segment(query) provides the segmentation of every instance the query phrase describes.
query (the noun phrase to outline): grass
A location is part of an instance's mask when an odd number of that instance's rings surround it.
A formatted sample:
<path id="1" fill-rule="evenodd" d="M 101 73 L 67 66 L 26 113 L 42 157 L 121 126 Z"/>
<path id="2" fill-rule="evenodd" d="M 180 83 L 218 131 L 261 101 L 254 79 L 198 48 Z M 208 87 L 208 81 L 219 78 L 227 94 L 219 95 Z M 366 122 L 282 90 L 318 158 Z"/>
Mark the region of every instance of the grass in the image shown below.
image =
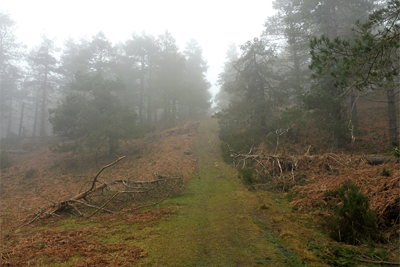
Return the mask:
<path id="1" fill-rule="evenodd" d="M 199 163 L 198 171 L 191 179 L 185 190 L 181 195 L 168 199 L 156 207 L 149 208 L 149 210 L 163 209 L 170 210 L 168 214 L 158 219 L 147 222 L 131 223 L 118 216 L 111 221 L 105 221 L 100 218 L 92 218 L 88 220 L 71 217 L 46 225 L 46 228 L 65 230 L 78 230 L 84 228 L 95 228 L 94 233 L 89 235 L 88 239 L 95 239 L 105 245 L 122 244 L 143 248 L 147 256 L 139 260 L 138 266 L 304 266 L 295 248 L 288 246 L 286 241 L 290 242 L 299 237 L 286 231 L 285 235 L 279 236 L 276 225 L 281 224 L 286 226 L 287 214 L 290 210 L 285 200 L 276 195 L 264 192 L 251 192 L 246 189 L 230 166 L 224 163 L 219 155 L 219 149 L 218 140 L 215 133 L 207 131 L 212 125 L 206 123 L 200 127 L 201 139 L 197 145 L 196 154 Z M 65 262 L 54 262 L 52 266 L 71 266 L 75 260 L 79 260 L 82 256 L 77 256 Z M 316 266 L 325 266 L 319 262 Z"/>
<path id="2" fill-rule="evenodd" d="M 250 192 L 242 185 L 230 166 L 225 164 L 219 156 L 217 137 L 208 130 L 210 125 L 201 125 L 200 132 L 201 139 L 198 144 L 196 153 L 199 159 L 198 173 L 191 181 L 182 195 L 163 202 L 160 207 L 174 207 L 174 215 L 158 224 L 159 234 L 149 241 L 148 245 L 148 257 L 141 259 L 138 264 L 145 266 L 302 266 L 296 255 L 288 250 L 282 242 L 277 245 L 277 238 L 274 233 L 273 241 L 265 239 L 265 231 L 262 224 L 255 222 L 253 214 L 259 212 L 262 205 L 259 195 Z M 283 204 L 276 202 L 279 207 Z"/>
<path id="3" fill-rule="evenodd" d="M 167 199 L 159 205 L 142 210 L 143 213 L 163 210 L 167 213 L 143 222 L 136 222 L 131 219 L 134 214 L 99 215 L 88 219 L 83 219 L 72 216 L 30 228 L 24 228 L 15 233 L 17 241 L 17 236 L 33 236 L 38 232 L 47 230 L 68 231 L 80 231 L 84 229 L 91 229 L 85 238 L 100 243 L 104 246 L 120 245 L 124 247 L 138 247 L 143 249 L 146 256 L 138 260 L 137 266 L 328 266 L 332 259 L 328 260 L 320 255 L 325 247 L 332 246 L 327 237 L 316 229 L 318 219 L 308 214 L 294 213 L 289 206 L 290 195 L 277 194 L 268 192 L 247 190 L 230 166 L 224 163 L 220 156 L 218 140 L 216 133 L 208 129 L 217 127 L 215 121 L 204 121 L 200 127 L 200 138 L 195 152 L 198 164 L 198 171 L 191 178 L 187 186 L 181 195 Z M 42 266 L 73 266 L 77 261 L 88 260 L 85 256 L 77 254 L 65 261 L 43 257 L 35 261 Z M 118 257 L 118 251 L 113 251 L 106 255 L 96 252 L 95 257 Z M 308 244 L 320 244 L 314 248 Z M 125 256 L 119 256 L 122 263 Z"/>

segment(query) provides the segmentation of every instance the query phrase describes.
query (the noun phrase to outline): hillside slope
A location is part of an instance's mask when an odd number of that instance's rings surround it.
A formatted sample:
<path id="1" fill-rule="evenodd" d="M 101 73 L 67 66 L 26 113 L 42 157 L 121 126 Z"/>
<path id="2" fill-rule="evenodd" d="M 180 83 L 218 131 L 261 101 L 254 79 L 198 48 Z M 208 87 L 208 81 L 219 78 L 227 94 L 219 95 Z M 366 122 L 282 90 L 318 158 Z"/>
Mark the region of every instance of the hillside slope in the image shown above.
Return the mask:
<path id="1" fill-rule="evenodd" d="M 131 212 L 117 212 L 113 214 L 99 213 L 89 219 L 66 214 L 37 221 L 22 228 L 16 228 L 28 219 L 30 212 L 35 211 L 48 202 L 43 197 L 57 199 L 75 194 L 86 180 L 92 179 L 91 171 L 84 175 L 63 173 L 59 164 L 75 162 L 75 168 L 84 172 L 84 157 L 75 157 L 73 162 L 70 156 L 53 156 L 44 149 L 20 158 L 18 163 L 2 176 L 1 216 L 1 248 L 2 266 L 223 266 L 329 266 L 337 264 L 357 266 L 378 266 L 383 264 L 374 255 L 382 256 L 379 251 L 386 250 L 388 258 L 394 260 L 398 256 L 392 246 L 377 246 L 374 250 L 367 247 L 358 248 L 333 242 L 325 234 L 321 233 L 319 216 L 312 213 L 293 212 L 289 205 L 289 194 L 260 191 L 250 191 L 238 180 L 236 171 L 221 159 L 216 120 L 206 119 L 201 122 L 198 130 L 187 133 L 185 126 L 171 129 L 125 145 L 121 151 L 128 157 L 120 164 L 115 165 L 101 176 L 102 181 L 110 181 L 124 177 L 140 180 L 152 179 L 154 172 L 184 176 L 186 186 L 180 194 L 169 198 L 157 205 Z M 38 171 L 31 179 L 24 179 L 24 173 L 34 166 Z M 48 189 L 37 194 L 38 188 Z M 354 255 L 358 255 L 360 259 L 353 261 Z"/>

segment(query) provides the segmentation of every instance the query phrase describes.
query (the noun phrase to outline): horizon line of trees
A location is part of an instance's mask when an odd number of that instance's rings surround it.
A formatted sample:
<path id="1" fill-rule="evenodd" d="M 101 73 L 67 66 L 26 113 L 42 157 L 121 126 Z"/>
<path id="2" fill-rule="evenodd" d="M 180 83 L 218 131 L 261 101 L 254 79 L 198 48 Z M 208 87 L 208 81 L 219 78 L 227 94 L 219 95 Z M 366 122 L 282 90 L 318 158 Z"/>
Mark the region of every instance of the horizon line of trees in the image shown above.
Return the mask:
<path id="1" fill-rule="evenodd" d="M 299 127 L 313 127 L 331 135 L 332 145 L 335 149 L 347 147 L 355 141 L 355 131 L 358 127 L 357 102 L 360 96 L 367 94 L 387 95 L 388 130 L 390 142 L 398 145 L 399 140 L 397 111 L 399 90 L 400 42 L 400 1 L 346 0 L 274 0 L 273 7 L 276 11 L 275 15 L 267 18 L 262 35 L 240 46 L 240 52 L 234 43 L 229 46 L 223 71 L 219 75 L 220 92 L 216 95 L 217 105 L 215 116 L 220 121 L 220 137 L 224 143 L 228 143 L 230 148 L 238 151 L 248 149 L 255 144 L 265 141 L 269 133 L 274 133 L 292 131 L 293 138 L 299 142 L 300 136 Z M 223 144 L 223 149 L 227 151 L 228 147 Z"/>
<path id="2" fill-rule="evenodd" d="M 200 44 L 195 39 L 189 40 L 183 50 L 179 48 L 174 37 L 167 31 L 155 37 L 144 32 L 140 34 L 133 33 L 131 38 L 122 43 L 113 44 L 101 31 L 90 38 L 82 38 L 78 40 L 71 38 L 65 39 L 63 48 L 56 47 L 54 40 L 44 35 L 40 44 L 27 51 L 27 47 L 18 42 L 15 35 L 16 22 L 7 14 L 0 12 L 0 55 L 1 137 L 41 137 L 50 135 L 50 127 L 53 133 L 68 138 L 73 138 L 72 129 L 83 126 L 76 124 L 76 117 L 94 120 L 94 115 L 98 119 L 105 114 L 119 118 L 121 112 L 131 119 L 117 127 L 123 126 L 150 129 L 152 124 L 161 121 L 170 126 L 178 119 L 187 119 L 206 114 L 211 106 L 210 83 L 206 80 L 207 63 L 203 56 Z M 76 110 L 78 103 L 82 104 L 85 100 L 97 111 L 81 108 L 80 114 L 71 114 Z M 86 129 L 82 134 L 87 134 L 92 130 Z M 80 100 L 71 101 L 73 95 Z M 96 130 L 107 132 L 104 128 Z M 59 112 L 63 109 L 71 112 Z"/>

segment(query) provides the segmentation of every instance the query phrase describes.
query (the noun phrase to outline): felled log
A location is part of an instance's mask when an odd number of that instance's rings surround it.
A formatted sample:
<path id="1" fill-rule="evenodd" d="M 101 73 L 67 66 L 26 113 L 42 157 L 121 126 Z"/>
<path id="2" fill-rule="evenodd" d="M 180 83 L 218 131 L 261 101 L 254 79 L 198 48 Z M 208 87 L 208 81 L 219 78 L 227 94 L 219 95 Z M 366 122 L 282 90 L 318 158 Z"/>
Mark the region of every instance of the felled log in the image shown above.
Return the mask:
<path id="1" fill-rule="evenodd" d="M 378 165 L 386 163 L 399 163 L 399 159 L 394 157 L 384 156 L 375 156 L 367 158 L 367 163 L 370 165 Z"/>

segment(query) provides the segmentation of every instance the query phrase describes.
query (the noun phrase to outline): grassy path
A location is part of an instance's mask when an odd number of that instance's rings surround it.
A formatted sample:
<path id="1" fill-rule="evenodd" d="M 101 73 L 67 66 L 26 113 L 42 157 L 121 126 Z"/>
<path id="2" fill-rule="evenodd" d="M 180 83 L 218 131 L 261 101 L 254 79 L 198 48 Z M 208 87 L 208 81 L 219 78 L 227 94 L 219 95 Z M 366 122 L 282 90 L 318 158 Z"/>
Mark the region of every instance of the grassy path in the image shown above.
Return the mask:
<path id="1" fill-rule="evenodd" d="M 168 199 L 156 206 L 134 213 L 102 214 L 88 218 L 64 215 L 60 218 L 54 218 L 23 228 L 19 228 L 2 236 L 2 260 L 18 263 L 9 266 L 58 266 L 62 267 L 77 266 L 243 266 L 311 266 L 320 267 L 341 265 L 360 267 L 377 265 L 353 260 L 354 256 L 359 254 L 358 250 L 345 250 L 320 231 L 320 221 L 317 215 L 293 211 L 288 206 L 288 195 L 263 191 L 250 192 L 243 186 L 230 166 L 223 162 L 220 155 L 216 121 L 211 119 L 201 122 L 199 131 L 200 135 L 193 157 L 197 158 L 198 170 L 180 195 Z M 368 250 L 365 255 L 376 252 Z"/>
<path id="2" fill-rule="evenodd" d="M 254 216 L 261 205 L 257 195 L 248 191 L 241 185 L 236 177 L 232 172 L 231 166 L 224 164 L 219 155 L 219 143 L 216 131 L 216 121 L 203 121 L 200 127 L 200 138 L 196 151 L 199 163 L 199 170 L 198 177 L 193 177 L 182 195 L 165 201 L 162 205 L 175 207 L 175 216 L 171 216 L 168 220 L 159 222 L 157 236 L 148 241 L 145 248 L 148 252 L 148 257 L 142 259 L 139 264 L 145 266 L 302 266 L 291 253 L 277 243 L 274 237 L 268 234 L 263 228 L 262 221 Z"/>

